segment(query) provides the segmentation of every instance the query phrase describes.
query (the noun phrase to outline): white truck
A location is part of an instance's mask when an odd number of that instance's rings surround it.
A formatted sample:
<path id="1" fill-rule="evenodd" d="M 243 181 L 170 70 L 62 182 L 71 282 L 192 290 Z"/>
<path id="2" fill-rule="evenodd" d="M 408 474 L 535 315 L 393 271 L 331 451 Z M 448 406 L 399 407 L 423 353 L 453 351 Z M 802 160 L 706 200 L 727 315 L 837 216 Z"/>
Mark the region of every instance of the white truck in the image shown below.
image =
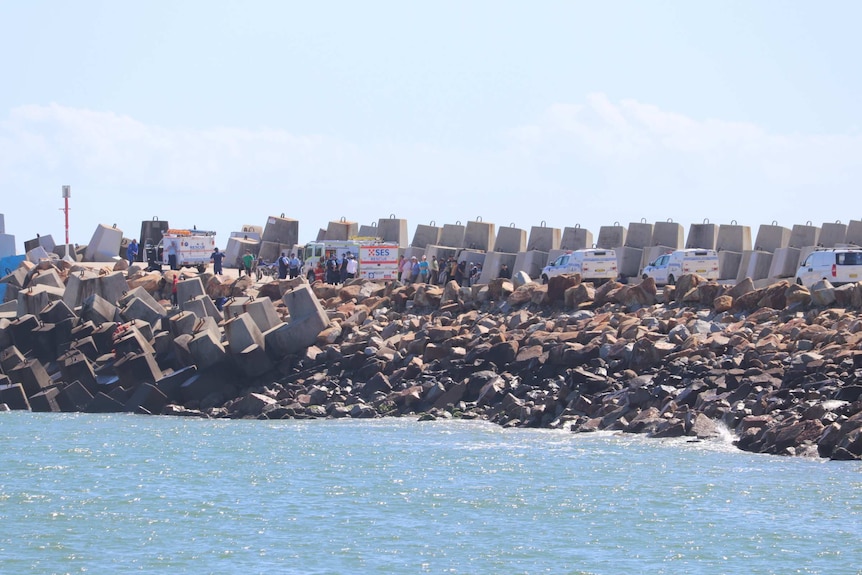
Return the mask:
<path id="1" fill-rule="evenodd" d="M 169 265 L 173 269 L 178 269 L 182 267 L 196 267 L 201 273 L 205 271 L 215 247 L 215 231 L 198 230 L 194 229 L 169 229 L 163 233 L 162 239 L 157 248 L 159 261 L 164 265 Z M 171 262 L 171 255 L 175 255 L 175 261 Z"/>
<path id="2" fill-rule="evenodd" d="M 398 246 L 385 245 L 377 238 L 359 238 L 350 240 L 329 240 L 309 242 L 302 248 L 302 257 L 303 263 L 301 273 L 312 283 L 316 280 L 323 281 L 325 277 L 325 262 L 333 253 L 340 262 L 347 253 L 351 253 L 358 263 L 357 277 L 363 277 L 363 262 L 366 261 L 369 272 L 373 267 L 378 268 L 377 279 L 383 279 L 384 271 L 388 270 L 389 259 L 396 261 L 395 267 L 397 267 Z M 362 248 L 375 247 L 387 248 L 386 256 L 380 255 L 384 252 L 376 254 Z M 390 250 L 395 255 L 389 257 Z"/>
<path id="3" fill-rule="evenodd" d="M 642 279 L 653 278 L 657 285 L 673 285 L 680 276 L 686 274 L 696 274 L 708 280 L 719 280 L 719 260 L 716 251 L 711 249 L 695 249 L 691 248 L 677 250 L 663 255 L 647 265 L 642 271 Z"/>
<path id="4" fill-rule="evenodd" d="M 603 283 L 608 280 L 612 280 L 618 278 L 618 265 L 615 251 L 611 249 L 600 249 L 592 248 L 571 251 L 558 257 L 555 261 L 542 269 L 541 276 L 542 282 L 546 284 L 551 277 L 567 273 L 579 273 L 583 280 L 598 283 Z"/>

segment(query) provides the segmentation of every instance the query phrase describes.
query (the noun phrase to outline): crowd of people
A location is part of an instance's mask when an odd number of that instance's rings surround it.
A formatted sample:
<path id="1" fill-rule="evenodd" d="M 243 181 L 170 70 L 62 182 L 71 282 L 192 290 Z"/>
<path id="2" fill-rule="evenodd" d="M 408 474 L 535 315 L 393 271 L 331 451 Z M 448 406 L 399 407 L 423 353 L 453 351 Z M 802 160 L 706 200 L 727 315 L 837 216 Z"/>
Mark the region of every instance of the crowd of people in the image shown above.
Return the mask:
<path id="1" fill-rule="evenodd" d="M 453 280 L 460 286 L 465 287 L 477 284 L 482 273 L 482 263 L 463 260 L 459 262 L 454 256 L 449 256 L 444 262 L 433 255 L 429 261 L 426 255 L 406 257 L 402 254 L 398 259 L 397 273 L 399 281 L 404 284 L 423 283 L 434 285 L 443 285 Z M 337 285 L 357 277 L 358 262 L 355 256 L 349 251 L 339 257 L 334 251 L 326 258 L 322 257 L 315 276 L 330 284 Z M 276 263 L 279 279 L 293 279 L 300 275 L 302 268 L 302 260 L 294 253 L 282 252 Z M 261 269 L 269 264 L 253 256 L 249 249 L 238 261 L 239 277 L 245 272 L 249 277 L 255 272 L 259 281 L 261 275 Z M 223 274 L 223 261 L 225 254 L 216 247 L 210 259 L 213 264 L 213 272 L 217 275 Z M 511 272 L 504 262 L 499 270 L 498 278 L 511 278 Z"/>

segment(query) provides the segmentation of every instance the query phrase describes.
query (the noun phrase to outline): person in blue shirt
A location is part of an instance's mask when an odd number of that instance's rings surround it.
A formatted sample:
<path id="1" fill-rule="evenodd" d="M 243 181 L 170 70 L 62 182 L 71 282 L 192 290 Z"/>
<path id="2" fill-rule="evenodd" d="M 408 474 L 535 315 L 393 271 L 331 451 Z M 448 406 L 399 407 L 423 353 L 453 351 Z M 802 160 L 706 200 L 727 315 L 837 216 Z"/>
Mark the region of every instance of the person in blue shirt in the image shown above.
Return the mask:
<path id="1" fill-rule="evenodd" d="M 127 248 L 127 258 L 129 265 L 132 265 L 136 260 L 139 252 L 139 248 L 136 239 L 132 239 L 130 243 Z"/>
<path id="2" fill-rule="evenodd" d="M 213 270 L 214 274 L 218 275 L 222 275 L 223 271 L 222 264 L 223 259 L 226 255 L 222 252 L 220 252 L 218 247 L 215 247 L 210 259 L 213 263 Z"/>

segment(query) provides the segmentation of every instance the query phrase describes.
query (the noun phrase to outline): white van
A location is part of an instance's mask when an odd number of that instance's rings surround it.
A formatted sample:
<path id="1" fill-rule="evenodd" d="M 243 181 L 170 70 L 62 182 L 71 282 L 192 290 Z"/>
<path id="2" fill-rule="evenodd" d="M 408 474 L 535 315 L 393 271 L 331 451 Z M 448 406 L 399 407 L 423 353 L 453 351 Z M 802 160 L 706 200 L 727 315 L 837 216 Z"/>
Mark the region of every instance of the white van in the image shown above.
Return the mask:
<path id="1" fill-rule="evenodd" d="M 647 265 L 642 272 L 642 279 L 652 277 L 658 285 L 674 285 L 677 279 L 684 274 L 696 274 L 708 280 L 719 280 L 719 261 L 716 251 L 711 249 L 680 249 L 663 255 Z"/>
<path id="2" fill-rule="evenodd" d="M 601 283 L 607 280 L 617 279 L 618 273 L 618 268 L 616 255 L 614 250 L 606 249 L 583 249 L 569 252 L 560 256 L 541 271 L 541 278 L 543 283 L 547 283 L 550 278 L 558 275 L 578 272 L 583 280 Z"/>
<path id="3" fill-rule="evenodd" d="M 819 249 L 810 253 L 797 270 L 796 277 L 796 283 L 809 288 L 824 278 L 834 285 L 838 285 L 857 282 L 862 280 L 862 248 L 831 248 L 829 249 Z"/>

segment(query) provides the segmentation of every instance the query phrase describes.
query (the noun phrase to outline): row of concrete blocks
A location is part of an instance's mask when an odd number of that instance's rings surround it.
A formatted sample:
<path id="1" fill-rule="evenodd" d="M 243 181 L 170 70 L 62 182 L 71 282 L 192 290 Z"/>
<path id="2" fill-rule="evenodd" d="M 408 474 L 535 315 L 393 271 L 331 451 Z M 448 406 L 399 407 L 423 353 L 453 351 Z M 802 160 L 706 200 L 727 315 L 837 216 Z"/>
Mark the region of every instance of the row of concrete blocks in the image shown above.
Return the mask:
<path id="1" fill-rule="evenodd" d="M 199 278 L 192 278 L 179 284 L 177 293 L 182 302 L 179 312 L 168 315 L 141 287 L 131 291 L 115 306 L 95 293 L 76 311 L 58 299 L 37 314 L 27 314 L 12 321 L 0 318 L 0 402 L 15 408 L 54 411 L 126 411 L 159 412 L 167 400 L 198 401 L 224 383 L 224 373 L 247 379 L 267 372 L 286 356 L 300 352 L 313 343 L 330 321 L 307 283 L 285 293 L 284 300 L 290 313 L 290 322 L 280 321 L 270 299 L 236 298 L 227 302 L 221 313 L 204 293 Z"/>

